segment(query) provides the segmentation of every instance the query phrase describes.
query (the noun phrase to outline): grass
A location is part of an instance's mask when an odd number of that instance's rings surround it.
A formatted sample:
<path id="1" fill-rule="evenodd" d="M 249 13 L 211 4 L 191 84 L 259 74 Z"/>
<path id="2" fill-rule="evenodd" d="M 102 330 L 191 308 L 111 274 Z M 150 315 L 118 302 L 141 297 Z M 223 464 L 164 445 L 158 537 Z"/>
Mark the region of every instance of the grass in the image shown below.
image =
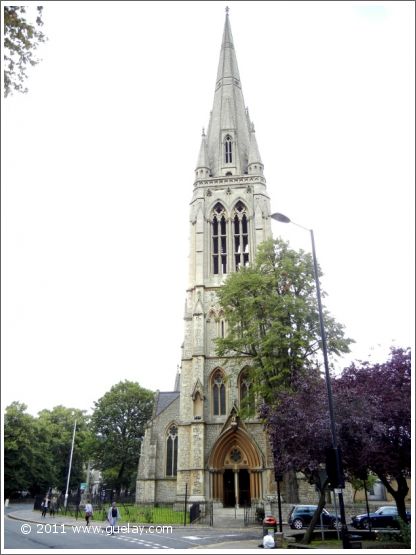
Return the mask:
<path id="1" fill-rule="evenodd" d="M 145 507 L 132 505 L 130 506 L 125 505 L 119 507 L 121 515 L 120 521 L 135 523 L 162 524 L 184 524 L 184 511 L 176 511 L 169 507 Z M 189 524 L 189 515 L 187 518 Z"/>
<path id="2" fill-rule="evenodd" d="M 118 505 L 121 515 L 119 523 L 128 522 L 142 524 L 184 524 L 184 511 L 176 511 L 171 507 L 162 507 L 127 505 Z M 67 507 L 66 513 L 64 509 L 56 513 L 57 514 L 70 516 L 82 520 L 84 517 L 84 511 L 81 510 L 77 513 L 75 508 Z M 106 521 L 107 517 L 108 505 L 99 510 L 95 509 L 92 520 L 99 522 Z M 187 515 L 187 524 L 189 524 L 189 515 Z"/>

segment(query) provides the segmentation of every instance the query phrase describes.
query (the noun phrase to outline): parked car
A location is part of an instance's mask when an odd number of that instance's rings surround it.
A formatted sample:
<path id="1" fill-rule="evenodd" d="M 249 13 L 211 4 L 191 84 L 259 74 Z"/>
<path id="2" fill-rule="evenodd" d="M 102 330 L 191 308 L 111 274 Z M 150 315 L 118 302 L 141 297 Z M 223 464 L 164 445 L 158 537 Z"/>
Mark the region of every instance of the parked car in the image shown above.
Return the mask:
<path id="1" fill-rule="evenodd" d="M 369 520 L 368 516 L 370 517 L 371 527 L 378 528 L 400 528 L 398 518 L 398 512 L 396 506 L 384 506 L 379 508 L 374 512 L 362 514 L 352 517 L 351 524 L 354 528 L 361 529 L 369 529 Z M 412 517 L 410 511 L 406 511 L 409 524 Z"/>
<path id="2" fill-rule="evenodd" d="M 317 508 L 317 505 L 294 505 L 292 508 L 288 516 L 288 523 L 292 529 L 301 529 L 309 525 Z M 324 508 L 322 511 L 322 523 L 323 527 L 331 528 L 335 528 L 341 519 L 334 514 L 330 513 Z M 317 527 L 321 527 L 321 519 L 318 519 Z"/>

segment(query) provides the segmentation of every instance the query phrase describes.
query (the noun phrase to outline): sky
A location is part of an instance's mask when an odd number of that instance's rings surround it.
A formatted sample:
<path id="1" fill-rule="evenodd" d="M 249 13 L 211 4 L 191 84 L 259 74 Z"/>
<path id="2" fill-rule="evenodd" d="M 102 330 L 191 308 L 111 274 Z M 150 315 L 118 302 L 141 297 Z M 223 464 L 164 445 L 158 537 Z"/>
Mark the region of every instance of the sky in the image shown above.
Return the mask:
<path id="1" fill-rule="evenodd" d="M 2 101 L 1 273 L 2 406 L 17 400 L 26 404 L 31 414 L 60 405 L 92 411 L 96 402 L 119 381 L 131 380 L 150 390 L 172 390 L 180 361 L 188 264 L 189 210 L 202 128 L 208 128 L 227 4 L 230 8 L 230 19 L 245 102 L 256 129 L 272 210 L 286 214 L 295 222 L 314 230 L 317 258 L 323 272 L 321 287 L 327 293 L 324 303 L 354 341 L 350 354 L 334 362 L 337 372 L 355 360 L 385 361 L 391 346 L 414 346 L 414 298 L 415 6 L 413 2 L 211 2 L 44 2 L 43 21 L 48 41 L 37 50 L 43 61 L 29 71 L 27 95 L 15 94 Z M 273 222 L 272 233 L 309 252 L 311 247 L 309 232 L 292 225 Z"/>

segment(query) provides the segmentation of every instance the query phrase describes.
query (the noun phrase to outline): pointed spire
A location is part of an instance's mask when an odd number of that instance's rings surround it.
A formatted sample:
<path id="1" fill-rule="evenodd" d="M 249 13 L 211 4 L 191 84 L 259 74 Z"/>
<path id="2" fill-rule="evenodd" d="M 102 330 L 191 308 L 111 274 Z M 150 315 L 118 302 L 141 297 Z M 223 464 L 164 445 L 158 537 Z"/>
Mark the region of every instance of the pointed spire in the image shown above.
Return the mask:
<path id="1" fill-rule="evenodd" d="M 228 78 L 233 78 L 239 81 L 240 79 L 237 62 L 230 25 L 228 12 L 229 8 L 227 6 L 226 11 L 226 17 L 222 41 L 220 57 L 217 74 L 217 87 L 220 80 Z"/>
<path id="2" fill-rule="evenodd" d="M 227 7 L 219 61 L 213 107 L 211 114 L 207 137 L 208 157 L 212 176 L 239 175 L 247 174 L 248 155 L 250 139 L 250 133 L 245 108 L 236 56 L 229 18 L 229 10 Z M 226 156 L 226 141 L 228 145 Z"/>
<path id="3" fill-rule="evenodd" d="M 248 163 L 248 170 L 249 174 L 262 174 L 264 167 L 262 163 L 259 151 L 256 138 L 254 125 L 252 122 L 251 126 L 250 137 L 250 143 Z"/>
<path id="4" fill-rule="evenodd" d="M 210 172 L 208 156 L 208 150 L 205 131 L 203 127 L 202 132 L 201 145 L 197 163 L 196 171 L 196 179 L 201 178 L 205 178 L 209 176 Z"/>
<path id="5" fill-rule="evenodd" d="M 178 364 L 177 366 L 177 370 L 175 380 L 174 389 L 175 393 L 176 391 L 180 391 L 180 368 Z"/>

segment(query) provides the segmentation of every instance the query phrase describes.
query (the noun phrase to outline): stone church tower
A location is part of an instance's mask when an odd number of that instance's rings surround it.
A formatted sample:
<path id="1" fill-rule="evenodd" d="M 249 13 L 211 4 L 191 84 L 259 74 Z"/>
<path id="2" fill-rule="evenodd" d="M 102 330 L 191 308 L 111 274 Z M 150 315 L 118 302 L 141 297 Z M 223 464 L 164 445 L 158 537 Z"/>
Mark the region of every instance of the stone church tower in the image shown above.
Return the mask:
<path id="1" fill-rule="evenodd" d="M 275 493 L 272 459 L 268 443 L 261 424 L 257 419 L 243 420 L 239 418 L 240 401 L 249 393 L 250 384 L 247 378 L 247 367 L 239 360 L 224 361 L 216 356 L 214 339 L 227 334 L 227 325 L 217 300 L 217 292 L 229 274 L 252 262 L 259 244 L 271 237 L 270 204 L 254 128 L 245 105 L 227 8 L 215 87 L 214 100 L 207 133 L 203 132 L 196 168 L 190 211 L 189 281 L 185 306 L 185 334 L 182 349 L 181 371 L 176 380 L 175 391 L 157 392 L 153 416 L 147 427 L 138 470 L 137 501 L 174 501 L 182 499 L 186 488 L 191 501 L 213 500 L 226 506 L 243 505 Z"/>

